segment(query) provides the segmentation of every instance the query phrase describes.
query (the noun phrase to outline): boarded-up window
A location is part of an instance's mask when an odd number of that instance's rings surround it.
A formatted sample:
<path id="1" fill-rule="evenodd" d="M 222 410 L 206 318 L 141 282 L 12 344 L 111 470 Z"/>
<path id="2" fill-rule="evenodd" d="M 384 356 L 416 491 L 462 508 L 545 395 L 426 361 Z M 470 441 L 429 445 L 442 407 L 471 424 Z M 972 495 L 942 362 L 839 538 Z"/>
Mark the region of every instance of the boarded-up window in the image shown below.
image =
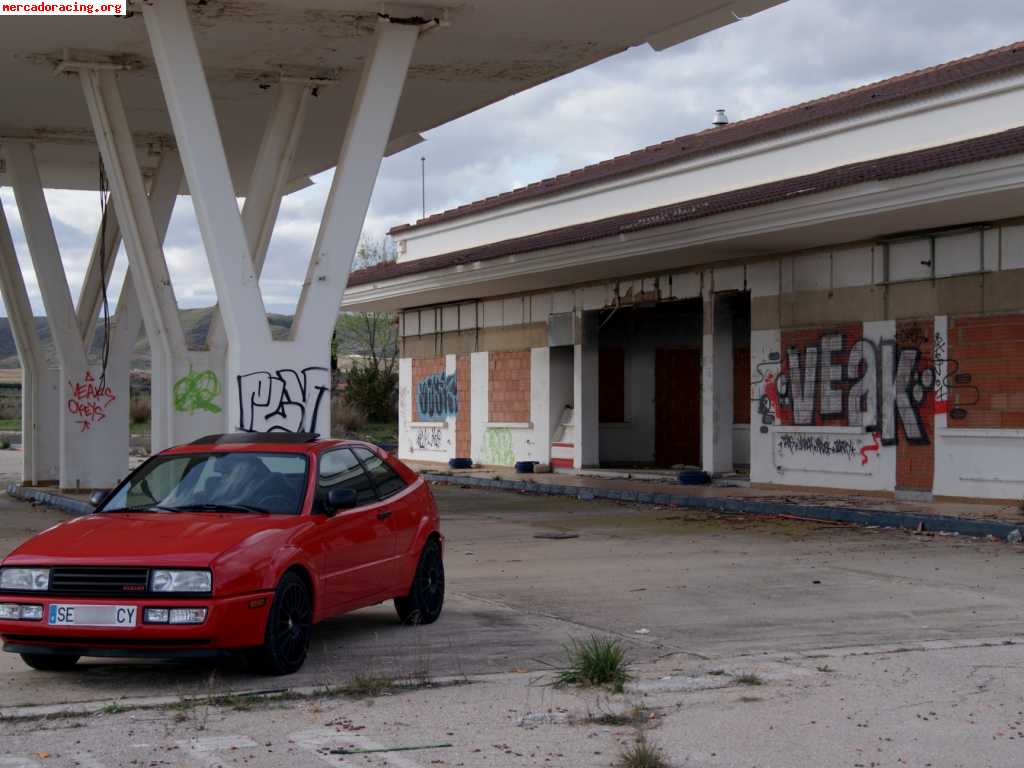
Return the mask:
<path id="1" fill-rule="evenodd" d="M 609 347 L 602 347 L 599 352 L 599 421 L 605 423 L 620 423 L 625 421 L 625 350 L 621 348 Z"/>

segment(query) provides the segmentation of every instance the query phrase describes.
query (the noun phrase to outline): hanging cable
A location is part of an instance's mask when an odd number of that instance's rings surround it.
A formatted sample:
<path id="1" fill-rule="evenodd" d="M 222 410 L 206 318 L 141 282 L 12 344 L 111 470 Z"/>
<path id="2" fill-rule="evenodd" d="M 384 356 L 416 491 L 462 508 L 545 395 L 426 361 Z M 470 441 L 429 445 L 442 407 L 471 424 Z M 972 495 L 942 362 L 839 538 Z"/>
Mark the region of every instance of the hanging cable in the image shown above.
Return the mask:
<path id="1" fill-rule="evenodd" d="M 101 285 L 103 336 L 101 356 L 101 370 L 99 378 L 99 386 L 102 391 L 106 386 L 105 379 L 109 360 L 111 328 L 110 317 L 107 279 L 108 281 L 107 258 L 114 256 L 107 253 L 107 232 L 109 195 L 108 184 L 102 157 L 99 155 L 99 186 L 101 219 L 99 237 L 99 261 Z M 86 341 L 91 346 L 92 338 Z"/>

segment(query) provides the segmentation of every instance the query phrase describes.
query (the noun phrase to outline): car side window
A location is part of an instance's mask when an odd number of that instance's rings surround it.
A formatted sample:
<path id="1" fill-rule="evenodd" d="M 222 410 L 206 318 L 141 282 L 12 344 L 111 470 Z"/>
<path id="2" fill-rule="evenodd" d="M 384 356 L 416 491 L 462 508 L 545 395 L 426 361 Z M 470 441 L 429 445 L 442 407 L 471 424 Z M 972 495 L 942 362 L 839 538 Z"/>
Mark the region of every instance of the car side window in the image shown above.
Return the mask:
<path id="1" fill-rule="evenodd" d="M 381 498 L 385 498 L 398 492 L 406 487 L 405 481 L 391 468 L 389 464 L 372 451 L 364 448 L 354 447 L 353 451 L 360 459 L 374 483 Z"/>
<path id="2" fill-rule="evenodd" d="M 321 454 L 319 461 L 319 472 L 318 483 L 321 489 L 329 489 L 337 487 L 350 488 L 357 492 L 357 504 L 362 505 L 376 501 L 376 495 L 373 484 L 350 449 L 342 448 Z"/>

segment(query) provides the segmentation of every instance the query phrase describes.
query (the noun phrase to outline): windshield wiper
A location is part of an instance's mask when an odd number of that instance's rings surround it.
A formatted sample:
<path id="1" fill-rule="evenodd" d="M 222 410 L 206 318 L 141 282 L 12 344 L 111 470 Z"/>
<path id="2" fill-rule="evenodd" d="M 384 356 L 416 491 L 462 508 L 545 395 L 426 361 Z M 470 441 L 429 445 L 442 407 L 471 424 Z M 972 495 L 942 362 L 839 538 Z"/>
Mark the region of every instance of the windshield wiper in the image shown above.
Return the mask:
<path id="1" fill-rule="evenodd" d="M 268 510 L 250 505 L 242 504 L 200 503 L 196 503 L 174 507 L 174 511 L 197 511 L 230 512 L 238 512 L 260 514 L 271 514 Z"/>
<path id="2" fill-rule="evenodd" d="M 111 509 L 103 509 L 100 513 L 119 513 L 148 512 L 154 511 L 173 512 L 178 511 L 178 508 L 169 507 L 154 503 Z"/>

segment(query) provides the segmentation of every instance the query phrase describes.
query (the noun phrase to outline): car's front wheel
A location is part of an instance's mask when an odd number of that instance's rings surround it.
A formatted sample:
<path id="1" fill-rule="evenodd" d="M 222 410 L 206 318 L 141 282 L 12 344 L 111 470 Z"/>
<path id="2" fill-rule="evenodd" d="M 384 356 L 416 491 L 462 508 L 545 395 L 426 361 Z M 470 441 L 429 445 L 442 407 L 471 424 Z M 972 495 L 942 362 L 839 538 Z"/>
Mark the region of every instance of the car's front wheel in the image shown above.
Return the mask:
<path id="1" fill-rule="evenodd" d="M 31 668 L 42 671 L 61 671 L 68 670 L 74 667 L 80 659 L 78 655 L 41 654 L 23 653 L 21 656 L 22 660 Z"/>
<path id="2" fill-rule="evenodd" d="M 257 653 L 257 663 L 265 673 L 275 675 L 284 675 L 293 673 L 300 669 L 306 659 L 312 632 L 312 597 L 305 581 L 297 573 L 289 572 L 282 577 L 277 587 L 269 613 L 264 643 Z"/>
<path id="3" fill-rule="evenodd" d="M 430 624 L 437 620 L 442 611 L 445 589 L 445 579 L 441 548 L 437 539 L 430 539 L 423 548 L 410 591 L 407 596 L 394 599 L 396 611 L 402 623 L 413 624 Z"/>

